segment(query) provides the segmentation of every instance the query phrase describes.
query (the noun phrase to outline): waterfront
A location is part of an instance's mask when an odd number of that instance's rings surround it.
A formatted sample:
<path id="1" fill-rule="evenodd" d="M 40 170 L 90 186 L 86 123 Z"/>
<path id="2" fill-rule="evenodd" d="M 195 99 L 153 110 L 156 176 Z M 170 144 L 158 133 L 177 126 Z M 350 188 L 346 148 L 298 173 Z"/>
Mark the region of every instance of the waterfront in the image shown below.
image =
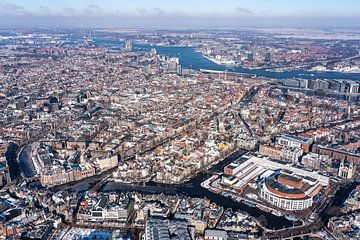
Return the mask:
<path id="1" fill-rule="evenodd" d="M 284 216 L 279 217 L 267 212 L 263 211 L 256 207 L 252 207 L 241 202 L 237 202 L 227 197 L 219 195 L 201 187 L 202 182 L 209 177 L 209 174 L 200 173 L 186 183 L 179 185 L 164 184 L 156 183 L 152 181 L 141 184 L 137 184 L 114 182 L 107 182 L 101 187 L 100 191 L 105 192 L 116 192 L 120 193 L 133 192 L 138 192 L 144 194 L 160 194 L 171 195 L 188 196 L 196 198 L 206 198 L 219 205 L 225 208 L 232 208 L 234 211 L 239 210 L 247 213 L 252 217 L 261 222 L 262 225 L 268 229 L 281 229 L 290 227 L 300 225 L 300 222 L 295 222 L 287 220 Z M 339 190 L 335 195 L 334 200 L 328 207 L 331 208 L 342 206 L 348 195 L 352 190 L 356 188 L 360 183 L 354 182 L 355 183 L 348 184 L 341 188 Z M 94 186 L 96 181 L 101 180 L 98 178 L 94 178 L 90 180 L 81 181 L 81 182 L 60 187 L 59 189 L 66 189 L 74 191 L 85 191 L 90 187 Z M 228 164 L 246 152 L 242 150 L 239 150 L 209 169 L 209 172 L 219 172 Z M 326 223 L 328 219 L 335 214 L 326 210 L 320 215 L 322 221 Z"/>
<path id="2" fill-rule="evenodd" d="M 278 71 L 280 72 L 263 69 L 251 69 L 240 66 L 233 65 L 220 65 L 210 60 L 197 51 L 195 47 L 169 46 L 164 46 L 141 44 L 134 44 L 134 51 L 149 51 L 152 49 L 156 49 L 158 54 L 174 57 L 178 57 L 181 65 L 185 68 L 197 70 L 203 69 L 217 71 L 224 71 L 249 75 L 255 75 L 258 77 L 273 79 L 289 79 L 293 78 L 310 79 L 340 79 L 360 81 L 360 75 L 357 73 L 348 73 L 327 71 L 321 72 L 300 70 Z M 94 46 L 99 47 L 107 48 L 112 50 L 119 51 L 124 47 L 124 41 L 112 39 L 91 38 L 87 39 L 76 37 L 69 38 L 59 38 L 58 40 L 62 45 L 73 46 L 83 45 L 85 43 L 89 44 L 91 42 Z M 10 46 L 15 43 L 12 41 L 1 41 L 0 46 Z M 24 46 L 31 46 L 29 45 L 38 46 L 35 44 L 23 43 Z M 47 46 L 45 43 L 43 46 Z"/>
<path id="3" fill-rule="evenodd" d="M 251 207 L 245 204 L 237 202 L 229 198 L 213 193 L 202 187 L 199 185 L 210 176 L 201 172 L 189 181 L 181 185 L 172 185 L 160 184 L 152 182 L 145 183 L 141 185 L 122 183 L 110 182 L 105 185 L 101 190 L 105 192 L 109 192 L 113 191 L 122 192 L 135 191 L 146 194 L 168 194 L 175 195 L 173 194 L 204 198 L 204 197 L 225 208 L 231 208 L 234 210 L 240 210 L 246 212 L 261 222 L 266 228 L 273 229 L 281 229 L 281 228 L 293 226 L 293 222 L 289 221 L 284 217 L 278 217 L 255 207 Z M 239 150 L 228 157 L 216 165 L 210 168 L 210 172 L 217 172 L 222 171 L 223 167 L 232 161 L 245 153 L 245 151 Z"/>
<path id="4" fill-rule="evenodd" d="M 107 182 L 101 187 L 100 191 L 105 192 L 117 192 L 121 193 L 132 192 L 138 192 L 144 194 L 160 194 L 186 196 L 197 198 L 206 198 L 219 205 L 225 208 L 232 208 L 234 211 L 239 210 L 247 213 L 252 217 L 257 219 L 262 225 L 268 229 L 279 229 L 292 227 L 300 224 L 300 222 L 295 223 L 286 219 L 284 216 L 279 217 L 267 212 L 260 210 L 259 208 L 250 206 L 233 200 L 227 197 L 219 195 L 201 187 L 202 182 L 210 176 L 206 173 L 199 173 L 186 183 L 179 185 L 164 184 L 156 183 L 152 181 L 141 184 L 137 184 L 114 182 Z M 54 188 L 55 191 L 62 190 L 68 190 L 78 192 L 87 191 L 96 185 L 96 183 L 100 182 L 103 176 L 95 176 L 86 180 L 60 186 Z M 330 207 L 338 207 L 342 205 L 351 191 L 360 184 L 356 182 L 342 188 L 336 193 L 335 198 Z M 210 168 L 208 172 L 220 172 L 228 164 L 245 153 L 247 151 L 239 150 L 227 157 L 222 161 Z M 323 222 L 327 222 L 329 218 L 333 216 L 332 212 L 324 211 L 320 216 Z M 27 163 L 25 169 L 20 160 L 20 167 L 24 175 L 28 177 L 29 173 L 30 174 Z M 25 159 L 30 149 L 25 147 L 19 156 L 20 156 L 23 161 Z M 36 188 L 43 188 L 39 184 L 33 183 L 30 185 Z"/>
<path id="5" fill-rule="evenodd" d="M 355 73 L 327 72 L 311 72 L 303 70 L 299 70 L 279 72 L 267 71 L 264 69 L 250 69 L 244 68 L 240 66 L 229 66 L 219 65 L 215 63 L 204 57 L 201 53 L 197 52 L 195 48 L 189 47 L 165 46 L 154 46 L 139 44 L 134 44 L 134 51 L 148 51 L 155 47 L 159 55 L 166 55 L 174 57 L 179 57 L 180 64 L 184 67 L 193 69 L 198 70 L 203 69 L 219 71 L 237 72 L 238 73 L 253 74 L 259 77 L 279 79 L 297 78 L 312 79 L 340 79 L 355 80 L 360 81 L 360 75 Z"/>

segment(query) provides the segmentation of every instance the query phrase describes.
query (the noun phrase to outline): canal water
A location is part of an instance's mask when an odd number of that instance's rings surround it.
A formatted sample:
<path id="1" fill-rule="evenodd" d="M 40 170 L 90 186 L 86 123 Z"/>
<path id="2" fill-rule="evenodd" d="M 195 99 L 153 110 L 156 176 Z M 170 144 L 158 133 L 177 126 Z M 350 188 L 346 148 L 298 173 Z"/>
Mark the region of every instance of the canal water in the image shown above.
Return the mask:
<path id="1" fill-rule="evenodd" d="M 338 190 L 336 193 L 330 209 L 333 208 L 333 211 L 335 208 L 335 211 L 342 207 L 343 207 L 345 201 L 353 190 L 358 186 L 360 185 L 360 182 L 353 182 Z M 320 216 L 324 223 L 327 223 L 329 219 L 335 215 L 340 214 L 340 212 L 336 212 L 332 211 L 333 212 L 325 211 L 320 215 Z"/>
<path id="2" fill-rule="evenodd" d="M 151 182 L 146 183 L 143 185 L 109 182 L 100 190 L 106 192 L 123 192 L 136 191 L 145 194 L 164 194 L 173 195 L 177 194 L 181 196 L 187 196 L 201 198 L 206 198 L 219 205 L 225 208 L 231 208 L 234 210 L 239 210 L 247 213 L 251 216 L 257 219 L 265 226 L 270 229 L 280 229 L 284 227 L 288 227 L 293 226 L 293 222 L 289 221 L 284 217 L 278 217 L 255 207 L 251 207 L 245 204 L 237 202 L 231 199 L 209 191 L 199 184 L 211 176 L 201 173 L 189 181 L 181 185 L 170 185 Z M 224 170 L 222 168 L 246 152 L 244 151 L 237 151 L 210 169 L 210 172 L 218 172 Z"/>
<path id="3" fill-rule="evenodd" d="M 23 148 L 19 156 L 19 165 L 21 170 L 25 176 L 27 178 L 31 178 L 35 176 L 36 174 L 36 172 L 34 164 L 31 158 L 30 159 L 31 146 L 27 146 Z"/>

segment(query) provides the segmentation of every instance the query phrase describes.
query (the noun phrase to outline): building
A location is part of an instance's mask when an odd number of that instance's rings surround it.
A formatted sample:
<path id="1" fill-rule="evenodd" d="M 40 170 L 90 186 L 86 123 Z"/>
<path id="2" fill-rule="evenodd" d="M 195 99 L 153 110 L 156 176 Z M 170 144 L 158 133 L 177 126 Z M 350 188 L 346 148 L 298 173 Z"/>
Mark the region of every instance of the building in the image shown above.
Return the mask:
<path id="1" fill-rule="evenodd" d="M 253 154 L 247 154 L 227 165 L 224 169 L 224 175 L 222 176 L 221 183 L 241 192 L 248 185 L 255 182 L 260 196 L 266 201 L 280 208 L 291 210 L 302 210 L 309 207 L 313 204 L 313 198 L 320 193 L 323 187 L 328 186 L 330 178 L 326 176 L 322 175 L 315 171 L 310 171 L 289 165 L 288 163 L 277 160 L 272 160 L 267 157 Z"/>
<path id="2" fill-rule="evenodd" d="M 348 240 L 359 239 L 360 237 L 359 226 L 360 228 L 360 215 L 355 213 L 351 213 L 343 216 L 330 218 L 329 222 L 328 223 L 328 228 L 331 232 L 334 239 L 339 240 Z"/>
<path id="3" fill-rule="evenodd" d="M 260 145 L 259 150 L 260 155 L 269 156 L 276 159 L 280 159 L 281 157 L 281 155 L 282 149 L 278 147 L 266 145 Z"/>
<path id="4" fill-rule="evenodd" d="M 250 52 L 247 54 L 247 61 L 252 62 L 255 60 L 254 54 Z"/>
<path id="5" fill-rule="evenodd" d="M 267 62 L 271 62 L 272 60 L 272 54 L 269 52 L 268 51 L 265 55 L 264 61 Z"/>
<path id="6" fill-rule="evenodd" d="M 357 164 L 358 163 L 360 163 L 360 155 L 352 152 L 347 151 L 334 148 L 330 147 L 323 146 L 319 145 L 314 145 L 312 149 L 312 152 L 323 155 L 327 155 L 331 157 L 331 158 L 335 160 L 339 160 L 343 161 L 345 160 L 350 161 Z"/>
<path id="7" fill-rule="evenodd" d="M 256 139 L 245 134 L 239 134 L 237 138 L 235 139 L 237 147 L 242 148 L 247 150 L 251 150 L 255 148 L 257 144 L 257 140 Z"/>
<path id="8" fill-rule="evenodd" d="M 358 93 L 360 89 L 359 84 L 354 82 L 351 82 L 350 84 L 350 88 L 349 92 L 352 93 Z"/>
<path id="9" fill-rule="evenodd" d="M 342 178 L 349 179 L 353 178 L 354 173 L 355 169 L 355 167 L 353 163 L 348 161 L 342 160 L 344 161 L 341 161 L 338 173 L 338 176 Z"/>
<path id="10" fill-rule="evenodd" d="M 233 162 L 228 165 L 224 167 L 224 173 L 228 175 L 234 175 L 240 171 L 241 167 L 238 163 L 234 162 Z"/>
<path id="11" fill-rule="evenodd" d="M 283 148 L 281 152 L 281 159 L 286 161 L 291 162 L 295 164 L 297 164 L 300 158 L 303 154 L 303 150 L 298 148 Z"/>
<path id="12" fill-rule="evenodd" d="M 285 160 L 289 162 L 296 163 L 297 163 L 299 159 L 302 155 L 304 151 L 300 148 L 282 147 L 266 145 L 260 145 L 259 149 L 259 153 L 262 155 L 268 156 L 276 159 Z"/>
<path id="13" fill-rule="evenodd" d="M 53 167 L 47 168 L 42 171 L 40 175 L 40 181 L 43 186 L 54 186 L 64 184 L 69 182 L 81 180 L 81 179 L 93 176 L 95 175 L 95 168 L 88 163 L 84 163 L 86 164 L 74 164 L 70 166 L 67 168 L 61 168 Z"/>
<path id="14" fill-rule="evenodd" d="M 313 142 L 314 141 L 310 138 L 302 137 L 303 136 L 289 135 L 285 134 L 278 137 L 277 136 L 276 142 L 278 145 L 286 147 L 299 148 L 300 148 L 306 153 L 310 151 L 310 148 Z"/>
<path id="15" fill-rule="evenodd" d="M 120 157 L 116 154 L 110 156 L 97 159 L 95 163 L 97 168 L 102 172 L 115 167 L 118 166 L 119 158 Z"/>
<path id="16" fill-rule="evenodd" d="M 145 231 L 144 235 L 143 240 L 170 240 L 169 230 L 168 229 L 168 225 L 167 221 L 158 219 L 150 219 L 146 224 Z"/>
<path id="17" fill-rule="evenodd" d="M 78 215 L 77 214 L 78 219 L 93 221 L 103 220 L 104 221 L 111 221 L 126 222 L 129 217 L 133 211 L 135 202 L 132 198 L 118 199 L 112 195 L 103 195 L 95 200 L 89 199 L 91 200 L 84 200 L 80 205 L 80 209 Z"/>
<path id="18" fill-rule="evenodd" d="M 302 157 L 302 162 L 305 167 L 314 169 L 319 170 L 321 169 L 322 162 L 325 165 L 330 165 L 331 163 L 330 157 L 326 155 L 321 155 L 314 153 L 309 153 Z"/>
<path id="19" fill-rule="evenodd" d="M 204 240 L 227 240 L 228 238 L 227 232 L 225 230 L 221 230 L 207 229 L 204 234 Z"/>
<path id="20" fill-rule="evenodd" d="M 7 162 L 0 162 L 0 188 L 4 186 L 6 184 L 10 182 L 11 182 L 9 169 L 6 163 Z"/>
<path id="21" fill-rule="evenodd" d="M 264 200 L 277 207 L 283 209 L 293 211 L 303 210 L 312 206 L 313 202 L 313 198 L 321 191 L 322 187 L 321 183 L 317 180 L 310 177 L 300 177 L 292 173 L 291 174 L 285 173 L 275 173 L 268 177 L 262 178 L 258 184 L 258 188 L 259 194 Z"/>

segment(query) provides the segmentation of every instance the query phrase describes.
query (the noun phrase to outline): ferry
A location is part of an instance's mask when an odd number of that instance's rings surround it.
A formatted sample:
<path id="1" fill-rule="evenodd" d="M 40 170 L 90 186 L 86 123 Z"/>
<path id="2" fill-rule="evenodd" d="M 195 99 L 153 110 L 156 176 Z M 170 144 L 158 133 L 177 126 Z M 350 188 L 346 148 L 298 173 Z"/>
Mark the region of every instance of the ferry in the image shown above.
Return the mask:
<path id="1" fill-rule="evenodd" d="M 314 77 L 315 75 L 311 73 L 312 74 L 308 74 L 300 73 L 297 75 L 302 76 L 309 76 Z"/>

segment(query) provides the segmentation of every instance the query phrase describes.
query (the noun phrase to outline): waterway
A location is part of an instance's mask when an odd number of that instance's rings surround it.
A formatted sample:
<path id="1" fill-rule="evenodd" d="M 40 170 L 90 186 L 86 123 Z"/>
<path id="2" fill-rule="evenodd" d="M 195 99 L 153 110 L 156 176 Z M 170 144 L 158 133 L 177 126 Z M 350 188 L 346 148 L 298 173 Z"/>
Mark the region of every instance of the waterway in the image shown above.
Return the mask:
<path id="1" fill-rule="evenodd" d="M 211 192 L 206 189 L 201 187 L 199 184 L 211 176 L 206 174 L 200 173 L 187 182 L 181 185 L 173 185 L 161 184 L 153 182 L 148 182 L 143 185 L 112 182 L 108 183 L 100 190 L 106 192 L 125 192 L 134 191 L 146 194 L 161 194 L 186 196 L 210 199 L 213 202 L 225 208 L 231 208 L 234 210 L 238 210 L 246 212 L 251 216 L 257 219 L 266 227 L 270 229 L 280 229 L 284 227 L 288 227 L 293 226 L 293 222 L 289 221 L 283 217 L 279 217 L 263 211 L 255 207 L 251 207 L 245 204 L 237 202 L 231 199 Z M 218 172 L 224 170 L 222 168 L 246 152 L 244 151 L 237 151 L 220 162 L 211 168 L 209 172 Z"/>
<path id="2" fill-rule="evenodd" d="M 344 202 L 345 202 L 349 195 L 356 187 L 360 185 L 360 182 L 353 182 L 349 184 L 337 191 L 334 197 L 334 199 L 331 205 L 332 208 L 340 208 L 344 206 Z M 341 213 L 337 212 L 333 213 L 335 212 L 324 211 L 320 216 L 324 223 L 327 223 L 330 218 L 338 213 L 339 214 Z"/>
<path id="3" fill-rule="evenodd" d="M 284 71 L 284 72 L 267 71 L 264 69 L 250 69 L 239 66 L 231 66 L 221 65 L 214 62 L 205 57 L 193 47 L 167 46 L 162 46 L 142 44 L 133 44 L 133 51 L 137 52 L 142 51 L 149 51 L 156 48 L 157 54 L 167 56 L 179 58 L 179 62 L 184 68 L 188 68 L 196 70 L 204 69 L 218 71 L 224 71 L 249 74 L 260 77 L 276 79 L 303 78 L 301 79 L 342 79 L 360 81 L 360 73 L 327 72 L 317 72 L 301 70 Z M 93 44 L 98 47 L 103 47 L 115 50 L 120 50 L 124 45 L 124 41 L 94 38 L 93 40 Z"/>
<path id="4" fill-rule="evenodd" d="M 25 146 L 20 153 L 19 158 L 19 165 L 22 172 L 25 176 L 27 178 L 31 178 L 35 176 L 36 174 L 36 172 L 34 164 L 31 158 L 30 157 L 31 150 L 31 146 Z"/>
<path id="5" fill-rule="evenodd" d="M 360 81 L 360 74 L 353 73 L 331 72 L 311 72 L 303 70 L 298 70 L 279 72 L 267 71 L 264 69 L 250 69 L 239 66 L 226 66 L 217 64 L 206 58 L 194 48 L 190 47 L 184 47 L 154 46 L 139 44 L 134 44 L 134 51 L 148 51 L 154 48 L 156 49 L 158 54 L 170 56 L 175 57 L 179 57 L 180 64 L 184 67 L 193 69 L 197 70 L 204 69 L 220 71 L 236 72 L 241 73 L 252 74 L 256 75 L 260 77 L 280 79 L 296 78 L 311 79 L 340 79 L 355 80 Z"/>
<path id="6" fill-rule="evenodd" d="M 157 46 L 142 44 L 134 44 L 134 51 L 149 51 L 153 48 L 156 49 L 158 54 L 175 57 L 179 57 L 180 64 L 184 67 L 196 70 L 205 69 L 209 70 L 233 72 L 247 74 L 255 75 L 259 77 L 278 79 L 300 78 L 307 79 L 343 79 L 360 81 L 360 73 L 328 72 L 317 72 L 301 70 L 294 70 L 281 72 L 267 71 L 264 69 L 250 69 L 239 66 L 227 66 L 218 64 L 210 60 L 205 57 L 193 47 L 165 46 Z M 114 50 L 120 50 L 124 45 L 123 41 L 113 39 L 97 38 L 92 38 L 92 44 L 98 47 L 102 47 Z M 70 37 L 59 38 L 55 40 L 63 41 L 63 44 L 69 46 L 82 45 L 86 39 L 72 36 Z M 19 44 L 26 46 L 49 45 L 49 43 L 40 43 L 25 43 Z M 0 46 L 4 46 L 14 44 L 16 41 L 1 41 Z"/>

